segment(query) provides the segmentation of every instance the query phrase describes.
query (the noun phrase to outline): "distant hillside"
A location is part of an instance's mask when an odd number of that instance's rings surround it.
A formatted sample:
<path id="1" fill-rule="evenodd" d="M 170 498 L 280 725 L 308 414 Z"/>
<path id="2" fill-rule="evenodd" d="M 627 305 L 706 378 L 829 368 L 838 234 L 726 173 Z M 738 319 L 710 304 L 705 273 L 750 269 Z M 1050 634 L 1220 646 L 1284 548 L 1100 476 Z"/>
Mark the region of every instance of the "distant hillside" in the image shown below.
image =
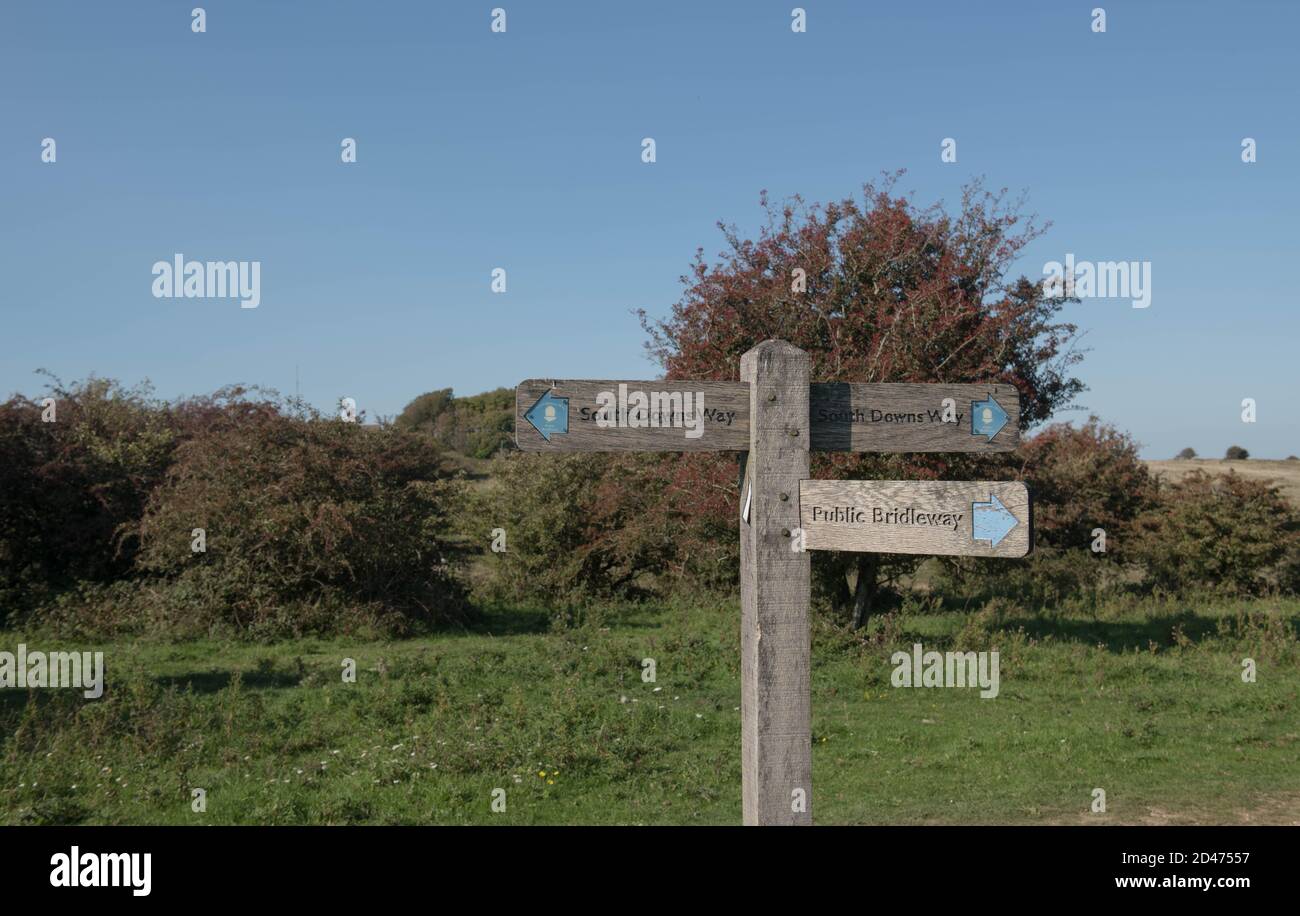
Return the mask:
<path id="1" fill-rule="evenodd" d="M 513 449 L 514 389 L 503 388 L 467 397 L 456 397 L 451 388 L 426 392 L 412 400 L 394 422 L 397 428 L 428 434 L 445 448 L 470 458 L 483 459 L 489 458 L 501 449 Z"/>
<path id="2" fill-rule="evenodd" d="M 1231 470 L 1244 477 L 1257 480 L 1272 479 L 1281 491 L 1293 504 L 1300 506 L 1300 460 L 1278 460 L 1258 459 L 1236 460 L 1206 459 L 1151 460 L 1145 462 L 1151 471 L 1171 481 L 1176 481 L 1195 469 L 1199 469 L 1209 474 L 1224 474 Z"/>

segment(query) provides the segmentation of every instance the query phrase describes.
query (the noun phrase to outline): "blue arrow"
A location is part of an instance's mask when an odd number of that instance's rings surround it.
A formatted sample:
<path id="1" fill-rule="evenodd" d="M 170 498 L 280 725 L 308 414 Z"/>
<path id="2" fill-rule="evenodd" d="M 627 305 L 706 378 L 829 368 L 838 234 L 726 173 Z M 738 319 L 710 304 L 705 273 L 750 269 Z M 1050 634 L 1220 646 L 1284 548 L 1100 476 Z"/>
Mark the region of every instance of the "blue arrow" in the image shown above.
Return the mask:
<path id="1" fill-rule="evenodd" d="M 1008 421 L 1008 415 L 991 393 L 986 401 L 971 402 L 971 435 L 987 435 L 987 441 L 991 441 L 1003 428 Z"/>
<path id="2" fill-rule="evenodd" d="M 535 427 L 545 440 L 549 442 L 552 434 L 568 434 L 568 398 L 555 397 L 549 389 L 538 400 L 525 414 L 525 418 Z"/>
<path id="3" fill-rule="evenodd" d="M 989 540 L 992 547 L 996 547 L 1018 525 L 1018 520 L 1000 501 L 995 495 L 991 495 L 989 502 L 972 502 L 973 540 Z"/>

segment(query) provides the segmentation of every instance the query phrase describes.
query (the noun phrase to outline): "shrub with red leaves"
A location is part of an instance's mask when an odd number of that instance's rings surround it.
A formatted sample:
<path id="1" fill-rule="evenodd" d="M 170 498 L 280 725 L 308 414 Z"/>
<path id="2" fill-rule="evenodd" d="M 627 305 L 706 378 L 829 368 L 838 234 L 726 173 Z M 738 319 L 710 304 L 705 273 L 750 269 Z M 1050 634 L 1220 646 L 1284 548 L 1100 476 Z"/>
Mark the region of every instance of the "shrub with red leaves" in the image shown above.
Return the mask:
<path id="1" fill-rule="evenodd" d="M 52 377 L 45 396 L 38 399 L 17 395 L 0 405 L 0 622 L 7 612 L 29 606 L 75 582 L 107 582 L 130 572 L 136 545 L 128 530 L 139 518 L 151 490 L 163 479 L 179 435 L 175 424 L 145 385 L 128 389 L 111 380 L 93 378 L 67 385 Z"/>
<path id="2" fill-rule="evenodd" d="M 720 225 L 729 248 L 711 265 L 699 250 L 683 296 L 665 320 L 653 322 L 642 312 L 651 350 L 671 378 L 735 379 L 742 353 L 767 338 L 782 338 L 810 353 L 813 380 L 852 382 L 1001 382 L 1015 385 L 1020 394 L 1022 429 L 1046 419 L 1084 388 L 1068 371 L 1080 357 L 1070 346 L 1076 328 L 1057 319 L 1065 299 L 1045 297 L 1040 283 L 1009 275 L 1013 260 L 1041 231 L 1020 215 L 1020 204 L 974 185 L 965 189 L 959 213 L 948 215 L 939 204 L 922 210 L 893 191 L 898 175 L 864 188 L 862 198 L 809 207 L 797 198 L 778 207 L 762 199 L 767 218 L 756 240 L 744 239 L 736 228 Z M 987 472 L 991 462 L 970 455 L 896 455 L 820 453 L 813 456 L 813 477 L 872 479 L 969 479 Z M 847 573 L 858 581 L 855 616 L 860 621 L 880 589 L 916 567 L 915 557 L 815 554 L 814 567 L 819 586 L 840 606 L 849 603 Z M 686 491 L 706 492 L 729 486 L 733 494 L 724 509 L 729 524 L 735 519 L 735 468 L 729 456 L 664 458 L 679 465 L 675 474 Z M 699 502 L 694 514 L 717 513 L 717 501 Z"/>
<path id="3" fill-rule="evenodd" d="M 457 474 L 431 439 L 411 433 L 324 418 L 300 405 L 294 410 L 271 399 L 218 404 L 216 411 L 190 404 L 198 429 L 179 446 L 165 482 L 152 492 L 139 525 L 141 569 L 172 581 L 174 593 L 187 595 L 188 613 L 199 619 L 245 631 L 297 625 L 283 616 L 285 607 L 373 605 L 388 615 L 385 625 L 397 632 L 409 631 L 412 624 L 465 621 L 468 608 L 454 570 L 456 551 L 448 535 L 460 496 Z M 205 551 L 192 551 L 193 530 L 204 529 Z"/>

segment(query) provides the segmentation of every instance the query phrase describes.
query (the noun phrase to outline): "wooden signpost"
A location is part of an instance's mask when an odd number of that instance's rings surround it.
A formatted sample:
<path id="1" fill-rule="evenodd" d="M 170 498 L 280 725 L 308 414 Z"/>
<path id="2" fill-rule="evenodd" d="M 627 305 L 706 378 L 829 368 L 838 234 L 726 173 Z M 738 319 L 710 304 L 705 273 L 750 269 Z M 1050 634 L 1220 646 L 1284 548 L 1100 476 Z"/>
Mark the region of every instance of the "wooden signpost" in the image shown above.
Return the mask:
<path id="1" fill-rule="evenodd" d="M 1032 549 L 1030 498 L 1024 484 L 1008 482 L 838 481 L 809 479 L 809 450 L 896 452 L 991 452 L 1015 449 L 1019 436 L 1019 399 L 1014 387 L 1000 384 L 873 384 L 811 383 L 809 355 L 787 342 L 769 339 L 743 354 L 740 381 L 586 381 L 531 379 L 516 389 L 516 442 L 527 451 L 740 451 L 743 463 L 740 511 L 742 786 L 744 824 L 811 824 L 810 560 L 807 549 L 895 553 L 1022 557 Z"/>

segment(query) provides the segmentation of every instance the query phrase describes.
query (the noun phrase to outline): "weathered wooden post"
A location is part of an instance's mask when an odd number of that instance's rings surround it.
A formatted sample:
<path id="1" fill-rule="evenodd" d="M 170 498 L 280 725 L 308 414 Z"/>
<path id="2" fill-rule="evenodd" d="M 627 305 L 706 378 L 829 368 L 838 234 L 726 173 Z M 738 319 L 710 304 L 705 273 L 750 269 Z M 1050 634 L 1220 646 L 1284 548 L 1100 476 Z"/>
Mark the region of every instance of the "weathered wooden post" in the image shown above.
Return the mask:
<path id="1" fill-rule="evenodd" d="M 749 384 L 749 441 L 740 516 L 742 812 L 745 825 L 811 824 L 811 721 L 810 698 L 810 558 L 806 552 L 791 550 L 791 536 L 799 526 L 799 486 L 809 476 L 809 356 L 786 341 L 767 340 L 742 355 L 741 380 Z"/>

